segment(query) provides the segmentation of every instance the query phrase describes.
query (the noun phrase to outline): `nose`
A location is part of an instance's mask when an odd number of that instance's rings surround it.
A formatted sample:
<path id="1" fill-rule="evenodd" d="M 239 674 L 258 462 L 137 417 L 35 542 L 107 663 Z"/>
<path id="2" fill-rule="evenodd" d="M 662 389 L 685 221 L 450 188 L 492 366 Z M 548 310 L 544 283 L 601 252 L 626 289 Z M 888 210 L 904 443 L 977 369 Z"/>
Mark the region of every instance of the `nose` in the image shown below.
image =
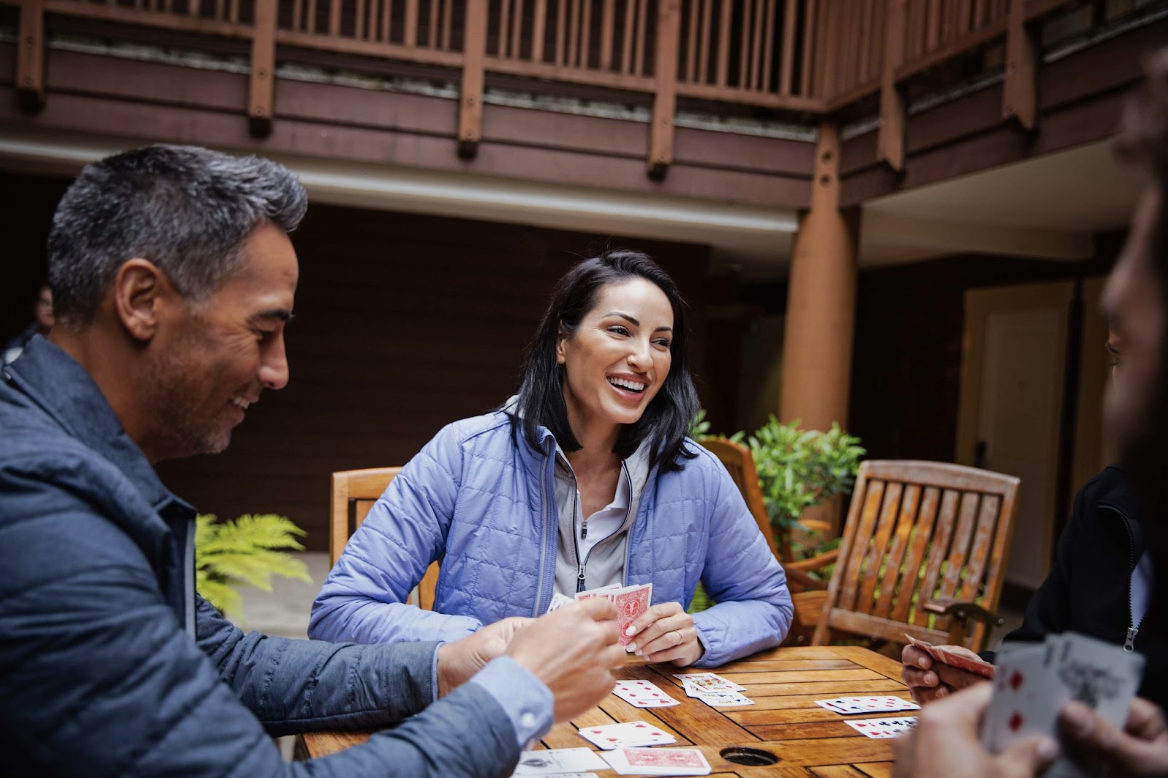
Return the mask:
<path id="1" fill-rule="evenodd" d="M 642 371 L 646 370 L 652 359 L 651 352 L 651 345 L 647 340 L 639 339 L 633 339 L 627 360 L 630 367 Z"/>
<path id="2" fill-rule="evenodd" d="M 266 389 L 280 390 L 288 384 L 290 373 L 285 350 L 284 338 L 282 331 L 272 337 L 266 348 L 262 351 L 260 368 L 258 374 L 259 380 Z"/>

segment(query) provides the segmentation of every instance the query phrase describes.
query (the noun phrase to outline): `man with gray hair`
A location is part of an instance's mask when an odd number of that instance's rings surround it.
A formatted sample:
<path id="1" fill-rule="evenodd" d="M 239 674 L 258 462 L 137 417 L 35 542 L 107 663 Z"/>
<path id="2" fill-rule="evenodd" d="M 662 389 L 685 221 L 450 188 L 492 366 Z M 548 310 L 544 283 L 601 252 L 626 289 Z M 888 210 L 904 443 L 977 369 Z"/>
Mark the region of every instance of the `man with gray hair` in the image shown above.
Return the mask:
<path id="1" fill-rule="evenodd" d="M 237 158 L 194 147 L 158 146 L 121 153 L 86 167 L 61 201 L 51 229 L 49 264 L 58 320 L 49 338 L 35 337 L 0 380 L 0 691 L 0 731 L 4 732 L 6 775 L 209 775 L 509 776 L 523 744 L 592 706 L 610 691 L 625 652 L 616 644 L 615 607 L 598 600 L 568 606 L 540 619 L 509 619 L 456 643 L 361 646 L 281 639 L 240 632 L 195 593 L 193 559 L 194 510 L 164 487 L 152 468 L 161 459 L 222 451 L 252 402 L 289 382 L 283 333 L 292 311 L 299 266 L 288 236 L 305 213 L 306 193 L 286 168 L 259 158 Z M 314 763 L 284 765 L 269 737 L 320 729 L 387 727 L 413 717 L 359 747 Z"/>

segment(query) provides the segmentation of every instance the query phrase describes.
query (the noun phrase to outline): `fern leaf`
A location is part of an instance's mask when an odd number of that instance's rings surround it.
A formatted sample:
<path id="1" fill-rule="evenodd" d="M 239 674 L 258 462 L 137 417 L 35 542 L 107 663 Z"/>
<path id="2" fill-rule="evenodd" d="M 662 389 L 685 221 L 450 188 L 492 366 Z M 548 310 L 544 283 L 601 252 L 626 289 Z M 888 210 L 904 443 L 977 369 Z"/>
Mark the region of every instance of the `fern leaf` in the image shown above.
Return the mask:
<path id="1" fill-rule="evenodd" d="M 220 581 L 205 580 L 198 585 L 199 594 L 212 605 L 226 615 L 236 617 L 240 616 L 242 611 L 242 596 L 228 584 Z"/>

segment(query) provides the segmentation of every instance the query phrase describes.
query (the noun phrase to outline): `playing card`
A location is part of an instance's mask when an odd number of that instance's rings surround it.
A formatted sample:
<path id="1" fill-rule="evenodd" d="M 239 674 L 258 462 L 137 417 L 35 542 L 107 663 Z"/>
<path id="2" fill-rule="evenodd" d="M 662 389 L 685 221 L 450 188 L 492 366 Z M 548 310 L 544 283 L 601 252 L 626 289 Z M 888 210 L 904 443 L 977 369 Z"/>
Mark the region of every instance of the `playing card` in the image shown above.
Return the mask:
<path id="1" fill-rule="evenodd" d="M 712 769 L 699 749 L 691 749 L 656 748 L 650 749 L 631 748 L 605 752 L 601 756 L 620 775 L 680 776 L 709 775 Z"/>
<path id="2" fill-rule="evenodd" d="M 659 745 L 666 745 L 676 742 L 675 738 L 668 733 L 646 722 L 637 721 L 583 728 L 578 731 L 580 735 L 604 750 Z"/>
<path id="3" fill-rule="evenodd" d="M 1131 652 L 1126 652 L 1121 647 L 1074 633 L 1065 633 L 1052 642 L 1054 655 L 1051 667 L 1055 681 L 1063 687 L 1062 700 L 1071 699 L 1078 701 L 1093 709 L 1098 716 L 1120 730 L 1127 718 L 1131 701 L 1139 686 L 1144 666 L 1144 656 Z M 1095 772 L 1073 762 L 1065 749 L 1047 774 L 1053 778 L 1090 775 Z"/>
<path id="4" fill-rule="evenodd" d="M 617 682 L 614 688 L 614 695 L 639 708 L 668 707 L 680 704 L 677 700 L 671 697 L 653 683 L 641 680 L 634 681 L 623 681 Z"/>
<path id="5" fill-rule="evenodd" d="M 848 715 L 861 713 L 892 712 L 919 709 L 919 705 L 895 696 L 883 695 L 881 696 L 861 696 L 845 697 L 823 700 L 815 700 L 816 704 L 841 714 Z"/>
<path id="6" fill-rule="evenodd" d="M 1011 647 L 999 653 L 992 698 L 982 725 L 982 743 L 991 753 L 1000 753 L 1024 736 L 1039 734 L 1055 736 L 1058 711 L 1067 699 L 1066 689 L 1056 681 L 1052 671 L 1055 643 L 1047 643 L 1019 647 Z"/>
<path id="7" fill-rule="evenodd" d="M 713 673 L 685 673 L 673 675 L 681 681 L 688 694 L 690 689 L 718 691 L 744 691 L 745 687 L 741 686 Z"/>
<path id="8" fill-rule="evenodd" d="M 608 769 L 607 765 L 595 752 L 588 748 L 581 747 L 569 749 L 553 749 L 521 752 L 518 764 L 513 774 L 514 777 L 557 775 Z"/>
<path id="9" fill-rule="evenodd" d="M 618 643 L 624 647 L 633 641 L 633 637 L 626 635 L 626 628 L 647 611 L 651 601 L 652 583 L 627 587 L 611 592 L 618 610 L 617 623 L 619 631 Z"/>
<path id="10" fill-rule="evenodd" d="M 552 612 L 565 605 L 575 601 L 557 592 L 555 592 L 547 611 L 548 613 Z"/>
<path id="11" fill-rule="evenodd" d="M 902 718 L 881 718 L 857 720 L 849 720 L 844 722 L 869 738 L 877 739 L 892 738 L 916 727 L 916 717 L 904 717 Z"/>
<path id="12" fill-rule="evenodd" d="M 994 666 L 988 663 L 975 661 L 949 650 L 942 646 L 934 646 L 927 642 L 906 635 L 911 644 L 923 650 L 931 656 L 934 660 L 953 667 L 988 678 L 994 678 Z"/>
<path id="13" fill-rule="evenodd" d="M 754 705 L 754 701 L 735 691 L 727 690 L 725 691 L 699 691 L 691 696 L 713 707 L 723 707 L 741 705 Z"/>

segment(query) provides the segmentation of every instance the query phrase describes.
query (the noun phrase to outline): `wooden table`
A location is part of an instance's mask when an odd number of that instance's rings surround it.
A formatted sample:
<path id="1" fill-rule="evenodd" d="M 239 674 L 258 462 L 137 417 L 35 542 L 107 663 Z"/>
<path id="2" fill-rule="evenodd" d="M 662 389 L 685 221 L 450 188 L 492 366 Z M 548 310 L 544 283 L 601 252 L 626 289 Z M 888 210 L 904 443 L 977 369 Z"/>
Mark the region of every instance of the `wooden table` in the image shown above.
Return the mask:
<path id="1" fill-rule="evenodd" d="M 814 700 L 857 694 L 894 694 L 911 699 L 900 680 L 901 664 L 864 648 L 824 646 L 773 649 L 724 666 L 715 672 L 747 688 L 744 694 L 754 700 L 756 705 L 716 709 L 686 695 L 672 673 L 681 671 L 671 665 L 630 664 L 619 674 L 622 679 L 645 679 L 657 684 L 681 702 L 679 706 L 641 710 L 612 695 L 572 722 L 556 725 L 541 741 L 543 748 L 595 747 L 576 733 L 577 728 L 637 720 L 648 721 L 678 738 L 675 747 L 695 746 L 701 749 L 711 765 L 714 776 L 748 778 L 780 776 L 816 776 L 820 778 L 879 778 L 892 775 L 893 741 L 868 739 L 845 724 L 845 717 L 816 705 Z M 368 732 L 323 732 L 304 735 L 303 746 L 307 756 L 320 757 L 367 740 Z M 742 766 L 723 758 L 722 751 L 732 746 L 747 746 L 777 755 L 779 763 L 768 766 Z M 880 714 L 862 714 L 853 718 L 873 718 Z M 884 714 L 903 717 L 911 713 Z"/>

